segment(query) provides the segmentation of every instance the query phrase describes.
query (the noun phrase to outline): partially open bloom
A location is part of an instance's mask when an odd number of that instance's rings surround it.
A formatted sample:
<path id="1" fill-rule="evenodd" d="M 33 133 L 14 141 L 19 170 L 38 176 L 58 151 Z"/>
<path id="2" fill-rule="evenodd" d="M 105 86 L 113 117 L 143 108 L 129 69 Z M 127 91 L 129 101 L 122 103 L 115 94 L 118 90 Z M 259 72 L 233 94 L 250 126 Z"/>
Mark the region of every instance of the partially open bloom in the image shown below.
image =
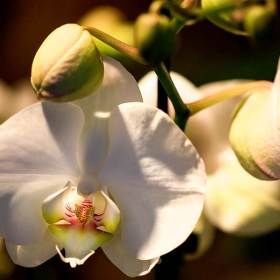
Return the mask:
<path id="1" fill-rule="evenodd" d="M 58 252 L 62 260 L 69 263 L 73 267 L 83 263 L 99 246 L 116 266 L 129 276 L 142 275 L 149 272 L 160 256 L 172 250 L 186 239 L 193 229 L 202 210 L 205 181 L 204 165 L 191 143 L 167 115 L 153 107 L 141 103 L 141 96 L 135 80 L 120 64 L 111 59 L 104 59 L 104 78 L 101 86 L 94 94 L 74 104 L 56 104 L 48 102 L 37 103 L 13 116 L 0 127 L 0 234 L 5 238 L 8 251 L 15 263 L 25 266 L 36 266 L 47 260 Z"/>

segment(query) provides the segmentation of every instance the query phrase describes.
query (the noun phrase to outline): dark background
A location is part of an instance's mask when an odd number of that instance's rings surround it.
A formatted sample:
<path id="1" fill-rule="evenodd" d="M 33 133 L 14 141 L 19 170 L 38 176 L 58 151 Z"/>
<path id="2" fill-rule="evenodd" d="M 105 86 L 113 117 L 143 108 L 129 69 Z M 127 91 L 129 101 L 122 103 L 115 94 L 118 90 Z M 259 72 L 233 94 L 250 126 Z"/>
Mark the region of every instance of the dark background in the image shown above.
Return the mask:
<path id="1" fill-rule="evenodd" d="M 112 5 L 119 8 L 127 15 L 128 19 L 133 20 L 139 13 L 144 12 L 151 2 L 147 0 L 108 0 L 104 1 L 82 0 L 50 0 L 46 1 L 30 0 L 0 0 L 0 78 L 10 84 L 22 78 L 29 77 L 32 60 L 37 49 L 46 36 L 55 28 L 67 22 L 75 22 L 88 10 L 99 5 Z M 198 85 L 211 81 L 236 78 L 251 79 L 273 79 L 280 51 L 280 37 L 277 28 L 272 36 L 259 43 L 227 33 L 207 22 L 202 22 L 183 31 L 172 64 L 173 69 L 183 74 Z M 198 260 L 186 263 L 182 268 L 182 279 L 211 280 L 241 280 L 245 279 L 264 280 L 273 280 L 280 279 L 280 235 L 278 231 L 263 237 L 247 239 L 217 233 L 214 244 L 207 254 Z M 1 279 L 129 279 L 124 276 L 99 252 L 94 256 L 83 266 L 73 270 L 63 263 L 56 257 L 38 268 L 30 269 L 16 267 L 10 276 L 0 276 Z M 148 68 L 132 65 L 129 69 L 139 78 Z M 141 279 L 154 279 L 152 274 Z M 280 26 L 279 21 L 276 26 Z"/>

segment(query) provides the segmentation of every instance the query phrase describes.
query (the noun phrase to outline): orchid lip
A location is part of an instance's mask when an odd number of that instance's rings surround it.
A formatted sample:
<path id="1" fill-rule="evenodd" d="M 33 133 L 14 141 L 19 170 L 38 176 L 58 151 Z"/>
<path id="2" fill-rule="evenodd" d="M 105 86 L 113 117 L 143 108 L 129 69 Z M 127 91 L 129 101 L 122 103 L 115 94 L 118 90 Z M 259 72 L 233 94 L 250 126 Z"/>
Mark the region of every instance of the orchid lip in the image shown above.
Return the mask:
<path id="1" fill-rule="evenodd" d="M 42 208 L 44 218 L 48 225 L 48 229 L 54 238 L 55 243 L 60 245 L 56 247 L 62 261 L 69 263 L 72 268 L 85 262 L 94 252 L 97 248 L 101 246 L 112 238 L 120 222 L 120 213 L 118 208 L 110 198 L 102 191 L 98 191 L 85 196 L 78 193 L 77 188 L 69 182 L 63 189 L 51 195 L 44 200 Z M 65 258 L 62 254 L 58 248 L 64 248 L 65 252 Z"/>

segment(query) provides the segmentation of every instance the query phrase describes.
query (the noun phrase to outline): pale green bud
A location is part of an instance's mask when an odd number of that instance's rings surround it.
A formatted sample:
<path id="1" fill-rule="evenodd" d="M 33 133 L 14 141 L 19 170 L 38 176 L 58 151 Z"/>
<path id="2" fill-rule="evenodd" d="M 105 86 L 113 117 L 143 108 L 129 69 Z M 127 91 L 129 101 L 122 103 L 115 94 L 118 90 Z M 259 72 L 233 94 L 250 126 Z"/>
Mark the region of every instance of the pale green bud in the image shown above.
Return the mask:
<path id="1" fill-rule="evenodd" d="M 243 29 L 242 31 L 243 14 L 243 10 L 239 9 L 234 9 L 233 11 L 231 10 L 227 12 L 224 12 L 210 13 L 207 17 L 211 22 L 223 29 L 229 32 L 240 35 L 244 35 L 245 33 Z M 240 0 L 201 0 L 202 9 L 206 11 L 206 10 L 210 11 L 219 10 L 219 8 L 236 5 L 240 3 Z"/>
<path id="2" fill-rule="evenodd" d="M 250 95 L 246 100 L 242 102 L 233 118 L 229 136 L 230 142 L 241 164 L 248 172 L 259 179 L 268 180 L 276 180 L 280 178 L 280 138 L 279 115 L 279 93 L 280 95 L 279 81 L 280 75 L 279 70 L 275 81 L 272 87 L 269 85 L 258 88 L 250 93 Z"/>
<path id="3" fill-rule="evenodd" d="M 244 24 L 245 29 L 250 36 L 257 39 L 263 37 L 267 34 L 269 33 L 273 20 L 275 17 L 275 13 L 271 8 L 259 5 L 260 6 L 254 6 L 249 8 L 246 14 Z"/>
<path id="4" fill-rule="evenodd" d="M 139 50 L 142 56 L 149 62 L 153 64 L 163 61 L 169 58 L 173 51 L 175 43 L 175 34 L 171 27 L 170 22 L 170 18 L 164 15 L 160 15 L 155 13 L 146 14 L 140 15 L 136 21 L 134 32 L 136 46 Z"/>
<path id="5" fill-rule="evenodd" d="M 99 86 L 103 78 L 103 63 L 100 55 L 89 32 L 85 30 L 80 26 L 76 24 L 65 24 L 55 30 L 47 37 L 38 50 L 34 58 L 32 66 L 31 81 L 34 88 L 39 98 L 56 101 L 69 101 L 81 98 L 90 94 Z"/>

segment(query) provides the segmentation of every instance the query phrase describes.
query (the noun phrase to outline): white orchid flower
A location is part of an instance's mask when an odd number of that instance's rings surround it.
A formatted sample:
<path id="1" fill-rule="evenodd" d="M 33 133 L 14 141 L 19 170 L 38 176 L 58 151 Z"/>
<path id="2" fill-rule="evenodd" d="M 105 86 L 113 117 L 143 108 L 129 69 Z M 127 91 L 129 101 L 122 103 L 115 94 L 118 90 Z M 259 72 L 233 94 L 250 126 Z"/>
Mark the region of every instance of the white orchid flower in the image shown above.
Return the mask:
<path id="1" fill-rule="evenodd" d="M 279 182 L 267 182 L 258 180 L 246 172 L 242 168 L 230 147 L 228 137 L 231 124 L 231 117 L 235 111 L 237 104 L 241 101 L 241 97 L 236 97 L 210 107 L 198 113 L 189 119 L 186 132 L 204 159 L 206 164 L 208 176 L 208 183 L 205 203 L 204 214 L 209 221 L 218 228 L 223 231 L 237 235 L 254 236 L 263 234 L 271 231 L 280 226 L 279 211 Z M 197 99 L 239 84 L 246 82 L 245 80 L 232 80 L 210 83 L 197 88 L 182 76 L 176 73 L 171 73 L 174 82 L 184 102 L 191 102 Z M 144 101 L 155 106 L 157 102 L 156 95 L 157 78 L 154 74 L 150 73 L 140 80 L 139 85 Z M 199 223 L 194 231 L 199 230 Z M 168 110 L 172 112 L 172 107 Z M 151 93 L 148 89 L 152 89 Z"/>
<path id="2" fill-rule="evenodd" d="M 141 97 L 136 81 L 120 64 L 111 59 L 104 59 L 104 80 L 99 89 L 92 95 L 75 104 L 57 104 L 46 102 L 37 103 L 18 113 L 0 126 L 0 233 L 5 239 L 8 252 L 16 264 L 30 267 L 39 265 L 58 252 L 62 260 L 69 263 L 73 267 L 83 263 L 100 246 L 106 255 L 121 271 L 130 276 L 147 274 L 157 262 L 160 256 L 172 250 L 183 242 L 192 231 L 202 210 L 205 187 L 205 177 L 204 164 L 191 143 L 167 115 L 153 107 L 141 103 Z M 65 249 L 65 256 L 60 250 Z"/>

